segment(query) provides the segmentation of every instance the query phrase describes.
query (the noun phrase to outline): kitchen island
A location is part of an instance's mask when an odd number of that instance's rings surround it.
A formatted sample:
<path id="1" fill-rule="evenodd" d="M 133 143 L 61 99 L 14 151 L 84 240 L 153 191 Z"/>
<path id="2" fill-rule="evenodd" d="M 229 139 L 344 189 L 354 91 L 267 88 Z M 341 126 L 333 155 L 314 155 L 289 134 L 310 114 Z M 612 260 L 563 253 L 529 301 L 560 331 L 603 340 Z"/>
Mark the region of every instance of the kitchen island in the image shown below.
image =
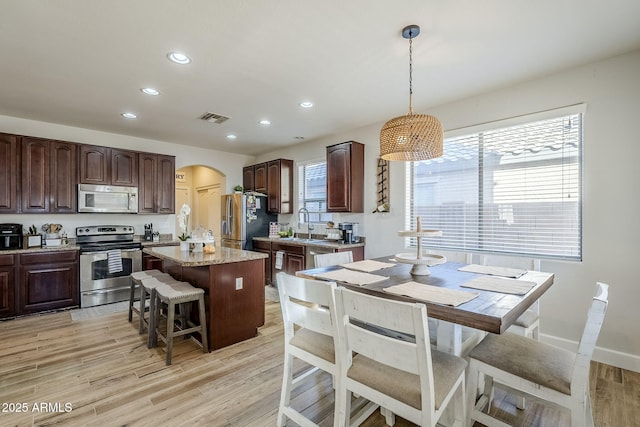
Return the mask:
<path id="1" fill-rule="evenodd" d="M 143 252 L 162 260 L 162 270 L 179 280 L 189 282 L 194 286 L 205 290 L 205 299 L 210 350 L 215 350 L 256 336 L 258 328 L 264 324 L 264 305 L 265 301 L 264 286 L 264 265 L 267 255 L 261 253 L 220 247 L 216 247 L 215 253 L 181 251 L 178 246 L 144 248 Z"/>

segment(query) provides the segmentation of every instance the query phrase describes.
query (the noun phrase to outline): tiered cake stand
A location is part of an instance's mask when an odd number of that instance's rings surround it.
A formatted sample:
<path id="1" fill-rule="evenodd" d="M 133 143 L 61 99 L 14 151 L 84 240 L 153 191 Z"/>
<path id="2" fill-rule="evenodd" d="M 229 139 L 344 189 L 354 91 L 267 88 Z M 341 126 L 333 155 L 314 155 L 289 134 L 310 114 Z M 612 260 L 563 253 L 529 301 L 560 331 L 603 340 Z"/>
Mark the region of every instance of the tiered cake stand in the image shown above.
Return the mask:
<path id="1" fill-rule="evenodd" d="M 419 216 L 417 219 L 417 230 L 398 231 L 398 235 L 402 237 L 417 237 L 417 250 L 416 254 L 410 253 L 406 253 L 396 254 L 394 257 L 396 261 L 401 263 L 414 264 L 410 272 L 413 275 L 430 275 L 429 267 L 447 262 L 444 256 L 433 254 L 422 254 L 422 239 L 429 237 L 437 237 L 442 236 L 442 231 L 438 230 L 422 230 L 421 220 Z"/>

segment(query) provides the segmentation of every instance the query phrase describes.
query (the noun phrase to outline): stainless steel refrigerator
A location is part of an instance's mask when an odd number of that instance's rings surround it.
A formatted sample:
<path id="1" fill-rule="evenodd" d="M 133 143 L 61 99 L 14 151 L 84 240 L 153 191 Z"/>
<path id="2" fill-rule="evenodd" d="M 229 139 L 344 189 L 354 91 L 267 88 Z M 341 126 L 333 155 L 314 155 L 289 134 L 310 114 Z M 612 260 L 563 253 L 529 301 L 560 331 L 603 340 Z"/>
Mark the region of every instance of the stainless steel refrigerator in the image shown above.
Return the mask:
<path id="1" fill-rule="evenodd" d="M 221 207 L 221 246 L 238 249 L 253 250 L 253 237 L 269 237 L 269 222 L 277 222 L 277 215 L 267 213 L 267 196 L 249 194 L 229 194 L 221 196 L 222 200 Z"/>

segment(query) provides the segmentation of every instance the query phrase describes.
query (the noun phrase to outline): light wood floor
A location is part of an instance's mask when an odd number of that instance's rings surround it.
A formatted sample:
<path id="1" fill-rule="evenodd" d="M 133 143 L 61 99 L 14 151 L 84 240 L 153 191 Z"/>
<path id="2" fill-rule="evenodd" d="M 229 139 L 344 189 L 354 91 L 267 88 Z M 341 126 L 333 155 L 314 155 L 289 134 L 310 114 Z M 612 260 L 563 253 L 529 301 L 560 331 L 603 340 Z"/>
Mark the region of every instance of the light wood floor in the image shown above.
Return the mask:
<path id="1" fill-rule="evenodd" d="M 107 314 L 87 319 L 72 321 L 69 312 L 41 315 L 0 322 L 0 426 L 54 425 L 165 426 L 189 425 L 224 426 L 275 426 L 280 393 L 282 369 L 282 328 L 279 303 L 266 302 L 266 323 L 256 338 L 205 355 L 191 340 L 180 340 L 174 348 L 173 365 L 165 366 L 163 349 L 147 349 L 143 337 L 138 335 L 136 325 L 128 324 L 126 312 Z M 591 380 L 596 426 L 640 426 L 640 374 L 593 362 Z M 331 426 L 333 401 L 330 377 L 322 375 L 296 389 L 295 404 L 323 426 Z M 500 395 L 494 408 L 507 421 L 519 426 L 566 426 L 569 422 L 566 414 L 531 404 L 524 412 L 516 410 L 512 398 Z M 366 427 L 385 426 L 383 417 L 377 412 L 364 423 Z M 398 418 L 396 425 L 400 427 L 414 425 Z"/>

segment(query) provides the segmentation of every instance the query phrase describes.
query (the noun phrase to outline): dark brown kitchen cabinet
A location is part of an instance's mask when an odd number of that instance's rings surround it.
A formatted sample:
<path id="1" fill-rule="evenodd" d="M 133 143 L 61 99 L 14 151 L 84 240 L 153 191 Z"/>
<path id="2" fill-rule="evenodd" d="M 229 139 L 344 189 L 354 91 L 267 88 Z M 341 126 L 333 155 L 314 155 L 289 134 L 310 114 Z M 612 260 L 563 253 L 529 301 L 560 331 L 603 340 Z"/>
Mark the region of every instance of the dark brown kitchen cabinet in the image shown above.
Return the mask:
<path id="1" fill-rule="evenodd" d="M 20 156 L 19 148 L 20 136 L 0 133 L 0 213 L 15 213 L 19 211 L 18 186 L 18 180 L 19 154 Z"/>
<path id="2" fill-rule="evenodd" d="M 294 245 L 278 243 L 271 243 L 271 257 L 272 283 L 276 283 L 276 275 L 281 271 L 294 276 L 296 272 L 305 269 L 305 246 L 299 245 Z M 282 252 L 282 264 L 281 268 L 277 268 L 278 252 Z"/>
<path id="3" fill-rule="evenodd" d="M 261 163 L 253 166 L 254 170 L 254 191 L 266 194 L 267 192 L 267 163 Z"/>
<path id="4" fill-rule="evenodd" d="M 278 159 L 267 162 L 267 184 L 268 206 L 268 213 L 290 214 L 293 213 L 293 161 L 285 159 Z"/>
<path id="5" fill-rule="evenodd" d="M 77 180 L 76 173 L 77 145 L 73 143 L 30 137 L 22 137 L 21 146 L 21 213 L 75 213 L 77 200 Z"/>
<path id="6" fill-rule="evenodd" d="M 138 186 L 138 153 L 134 151 L 82 144 L 80 147 L 80 183 L 86 184 L 105 185 Z"/>
<path id="7" fill-rule="evenodd" d="M 175 213 L 175 157 L 164 155 L 148 153 L 139 153 L 139 176 L 138 183 L 139 213 L 155 213 L 170 214 Z"/>
<path id="8" fill-rule="evenodd" d="M 19 312 L 23 314 L 63 308 L 75 307 L 79 305 L 78 251 L 61 251 L 59 252 L 20 254 Z"/>
<path id="9" fill-rule="evenodd" d="M 272 282 L 272 273 L 271 250 L 271 243 L 257 240 L 253 240 L 253 251 L 263 253 L 269 257 L 264 261 L 265 273 L 265 284 L 268 284 Z"/>
<path id="10" fill-rule="evenodd" d="M 162 259 L 159 258 L 149 254 L 143 253 L 142 256 L 142 269 L 145 270 L 151 270 L 156 269 L 162 271 Z"/>
<path id="11" fill-rule="evenodd" d="M 9 317 L 16 314 L 15 285 L 15 255 L 0 255 L 0 318 Z"/>
<path id="12" fill-rule="evenodd" d="M 326 147 L 327 171 L 327 212 L 363 212 L 364 204 L 364 195 L 363 191 L 364 181 L 364 145 L 354 141 L 350 141 Z"/>
<path id="13" fill-rule="evenodd" d="M 255 185 L 254 187 L 255 182 L 254 175 L 254 165 L 250 166 L 243 167 L 243 187 L 244 191 L 254 191 L 255 189 Z"/>

